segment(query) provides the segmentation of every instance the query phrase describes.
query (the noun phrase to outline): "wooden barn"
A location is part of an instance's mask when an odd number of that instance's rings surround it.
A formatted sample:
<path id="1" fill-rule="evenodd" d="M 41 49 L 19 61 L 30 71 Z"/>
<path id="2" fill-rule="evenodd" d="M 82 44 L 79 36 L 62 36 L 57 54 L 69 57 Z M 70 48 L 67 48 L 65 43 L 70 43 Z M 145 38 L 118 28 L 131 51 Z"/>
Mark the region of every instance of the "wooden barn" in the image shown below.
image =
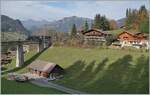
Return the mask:
<path id="1" fill-rule="evenodd" d="M 44 61 L 38 60 L 37 60 L 33 62 L 28 66 L 28 69 L 30 73 L 40 75 L 38 76 L 48 77 L 51 75 L 49 74 L 57 75 L 61 75 L 64 71 L 65 70 L 58 65 L 53 63 L 52 63 Z"/>
<path id="2" fill-rule="evenodd" d="M 138 46 L 136 45 L 140 46 L 143 46 L 148 47 L 148 41 L 146 36 L 142 33 L 134 33 L 125 31 L 121 33 L 117 36 L 117 38 L 120 42 L 122 47 L 125 46 Z"/>
<path id="3" fill-rule="evenodd" d="M 109 36 L 111 36 L 110 32 L 109 34 L 108 31 L 101 31 L 103 30 L 92 28 L 94 29 L 88 29 L 90 30 L 83 32 L 82 30 L 83 37 L 84 35 L 84 40 L 87 41 L 88 40 L 101 41 L 106 41 L 106 37 Z"/>

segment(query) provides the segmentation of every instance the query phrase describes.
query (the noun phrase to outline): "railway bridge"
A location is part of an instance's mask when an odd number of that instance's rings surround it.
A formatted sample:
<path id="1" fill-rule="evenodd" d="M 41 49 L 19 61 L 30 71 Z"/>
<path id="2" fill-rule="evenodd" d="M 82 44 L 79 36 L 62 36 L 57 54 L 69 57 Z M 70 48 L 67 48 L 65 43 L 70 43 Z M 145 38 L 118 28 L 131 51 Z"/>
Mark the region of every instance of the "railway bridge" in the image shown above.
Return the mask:
<path id="1" fill-rule="evenodd" d="M 37 44 L 37 52 L 40 52 L 46 48 L 50 47 L 52 43 L 51 41 L 51 37 L 49 36 L 32 36 L 30 37 L 29 37 L 25 40 L 20 41 L 22 40 L 12 41 L 3 41 L 1 42 L 1 46 L 9 46 L 7 45 L 12 46 L 16 46 L 17 47 L 16 52 L 16 67 L 21 67 L 24 63 L 24 58 L 23 45 L 36 44 Z"/>

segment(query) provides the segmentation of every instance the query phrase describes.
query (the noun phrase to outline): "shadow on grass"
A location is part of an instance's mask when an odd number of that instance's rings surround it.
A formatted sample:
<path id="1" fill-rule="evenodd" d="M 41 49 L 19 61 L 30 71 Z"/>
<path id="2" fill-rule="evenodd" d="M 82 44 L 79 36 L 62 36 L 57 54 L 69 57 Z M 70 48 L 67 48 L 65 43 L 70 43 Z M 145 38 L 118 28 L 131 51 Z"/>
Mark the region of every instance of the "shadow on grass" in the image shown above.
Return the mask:
<path id="1" fill-rule="evenodd" d="M 93 88 L 96 88 L 92 90 L 95 94 L 96 92 L 100 93 L 108 93 L 106 94 L 115 93 L 121 93 L 119 92 L 123 90 L 120 88 L 123 88 L 119 85 L 121 85 L 122 78 L 123 78 L 126 73 L 127 75 L 130 65 L 130 61 L 132 61 L 132 56 L 128 55 L 127 55 L 122 58 L 117 60 L 111 64 L 109 66 L 103 73 L 102 77 L 99 77 L 96 81 L 91 84 L 92 85 L 100 86 L 100 89 L 95 87 Z"/>
<path id="2" fill-rule="evenodd" d="M 26 61 L 25 61 L 23 66 L 21 67 L 17 67 L 13 69 L 9 70 L 5 72 L 0 73 L 3 74 L 1 75 L 6 74 L 11 72 L 15 72 L 26 67 L 27 66 L 39 57 L 47 48 L 44 49 L 44 50 L 36 54 Z"/>
<path id="3" fill-rule="evenodd" d="M 64 80 L 59 80 L 62 82 L 66 84 L 66 86 L 77 88 L 84 91 L 88 93 L 92 93 L 96 94 L 96 93 L 115 94 L 124 94 L 122 93 L 129 94 L 134 94 L 138 93 L 141 94 L 145 94 L 149 93 L 149 85 L 148 87 L 149 81 L 149 70 L 148 66 L 149 58 L 142 55 L 136 59 L 135 64 L 131 64 L 131 62 L 134 62 L 131 55 L 126 55 L 121 58 L 117 60 L 109 65 L 107 64 L 108 60 L 108 58 L 106 58 L 103 60 L 98 64 L 97 65 L 95 60 L 91 61 L 87 66 L 85 62 L 86 61 L 77 60 L 74 64 L 67 68 L 67 72 L 65 76 Z M 108 67 L 105 69 L 106 64 Z"/>

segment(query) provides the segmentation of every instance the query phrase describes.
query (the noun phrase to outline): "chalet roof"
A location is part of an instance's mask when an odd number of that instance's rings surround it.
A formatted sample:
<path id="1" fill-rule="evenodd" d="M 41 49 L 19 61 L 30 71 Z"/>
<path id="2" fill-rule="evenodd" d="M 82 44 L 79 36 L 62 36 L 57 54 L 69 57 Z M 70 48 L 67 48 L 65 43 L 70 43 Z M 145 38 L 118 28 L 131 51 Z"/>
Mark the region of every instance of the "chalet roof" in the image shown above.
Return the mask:
<path id="1" fill-rule="evenodd" d="M 90 30 L 84 32 L 82 31 L 83 34 L 85 34 L 89 32 L 94 31 L 100 32 L 104 34 L 110 34 L 110 32 L 108 31 L 103 31 L 99 29 L 93 28 L 92 29 L 88 29 Z"/>
<path id="2" fill-rule="evenodd" d="M 51 72 L 56 65 L 57 64 L 49 62 L 38 60 L 36 60 L 33 62 L 29 65 L 28 64 L 28 68 L 30 68 L 40 71 L 49 73 L 50 72 Z"/>
<path id="3" fill-rule="evenodd" d="M 139 39 L 137 40 L 142 39 L 142 40 L 145 39 L 146 40 L 147 39 L 147 35 L 143 33 L 139 32 L 134 32 L 128 31 L 125 31 L 121 32 L 118 36 L 118 38 L 121 34 L 126 33 L 130 35 L 136 39 Z M 141 34 L 143 35 L 140 35 Z"/>
<path id="4" fill-rule="evenodd" d="M 137 32 L 125 31 L 124 31 L 121 33 L 119 34 L 126 33 L 130 34 L 134 36 L 134 35 L 143 34 L 145 33 Z"/>

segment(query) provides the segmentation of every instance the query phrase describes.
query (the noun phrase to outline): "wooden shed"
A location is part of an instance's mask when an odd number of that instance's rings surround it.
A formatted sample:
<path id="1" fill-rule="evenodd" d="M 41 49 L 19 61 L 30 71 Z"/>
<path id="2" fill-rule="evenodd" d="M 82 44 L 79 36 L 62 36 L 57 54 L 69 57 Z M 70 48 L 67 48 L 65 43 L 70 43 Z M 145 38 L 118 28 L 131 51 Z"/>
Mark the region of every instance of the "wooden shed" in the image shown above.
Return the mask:
<path id="1" fill-rule="evenodd" d="M 28 66 L 29 72 L 33 74 L 37 74 L 37 75 L 45 77 L 49 77 L 51 73 L 52 74 L 59 75 L 63 73 L 64 71 L 65 70 L 58 65 L 54 63 L 49 62 L 45 61 L 37 60 L 33 62 L 29 65 Z"/>

